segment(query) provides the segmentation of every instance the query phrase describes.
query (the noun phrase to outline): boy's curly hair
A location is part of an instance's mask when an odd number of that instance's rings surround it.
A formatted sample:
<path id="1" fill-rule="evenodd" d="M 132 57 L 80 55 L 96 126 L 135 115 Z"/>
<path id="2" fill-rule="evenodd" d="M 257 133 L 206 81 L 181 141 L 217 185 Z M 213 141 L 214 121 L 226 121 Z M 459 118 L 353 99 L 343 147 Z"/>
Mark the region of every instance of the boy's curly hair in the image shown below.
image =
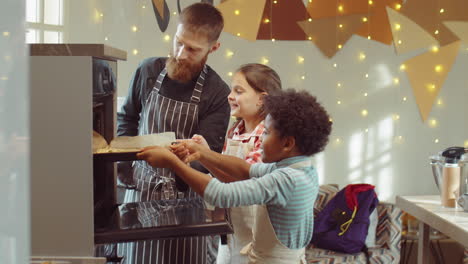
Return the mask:
<path id="1" fill-rule="evenodd" d="M 332 126 L 329 116 L 325 109 L 318 103 L 316 97 L 304 91 L 297 92 L 292 88 L 275 95 L 269 95 L 264 98 L 264 105 L 266 113 L 270 115 L 273 121 L 273 125 L 280 137 L 294 136 L 298 150 L 304 155 L 310 156 L 319 152 L 323 151 L 328 141 L 328 137 L 331 132 Z"/>

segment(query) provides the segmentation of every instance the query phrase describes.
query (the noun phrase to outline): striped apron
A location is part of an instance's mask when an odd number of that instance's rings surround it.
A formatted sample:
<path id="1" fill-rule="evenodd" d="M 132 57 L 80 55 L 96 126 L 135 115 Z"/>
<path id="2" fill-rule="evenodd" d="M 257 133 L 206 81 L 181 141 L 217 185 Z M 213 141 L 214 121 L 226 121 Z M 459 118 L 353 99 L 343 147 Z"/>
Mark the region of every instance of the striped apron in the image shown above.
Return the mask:
<path id="1" fill-rule="evenodd" d="M 139 135 L 171 131 L 175 132 L 177 139 L 186 139 L 191 137 L 198 127 L 198 105 L 207 73 L 206 64 L 198 78 L 189 103 L 175 100 L 162 96 L 159 91 L 167 72 L 166 68 L 162 70 L 145 104 L 142 109 L 139 127 Z M 124 257 L 122 263 L 129 264 L 157 263 L 186 264 L 190 263 L 199 264 L 205 264 L 207 252 L 206 237 L 188 237 L 186 238 L 144 241 L 140 241 L 118 245 L 118 255 Z M 202 202 L 202 198 L 190 189 L 185 191 L 176 189 L 175 174 L 168 169 L 160 168 L 153 168 L 144 161 L 135 161 L 133 165 L 133 178 L 136 190 L 126 190 L 124 203 L 157 200 L 190 199 Z"/>

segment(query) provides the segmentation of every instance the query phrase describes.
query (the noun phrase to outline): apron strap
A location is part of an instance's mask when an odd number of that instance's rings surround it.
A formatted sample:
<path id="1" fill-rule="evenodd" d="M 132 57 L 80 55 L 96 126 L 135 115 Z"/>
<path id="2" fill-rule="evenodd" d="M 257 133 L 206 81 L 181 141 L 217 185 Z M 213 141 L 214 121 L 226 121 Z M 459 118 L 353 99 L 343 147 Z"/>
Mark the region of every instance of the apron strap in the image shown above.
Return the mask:
<path id="1" fill-rule="evenodd" d="M 240 254 L 245 256 L 249 254 L 248 253 L 252 250 L 253 246 L 252 242 L 249 242 L 248 244 L 243 247 L 240 251 Z"/>
<path id="2" fill-rule="evenodd" d="M 197 104 L 201 101 L 200 100 L 203 88 L 208 70 L 207 66 L 205 64 L 198 78 L 195 86 L 191 96 L 190 103 Z M 167 69 L 165 67 L 160 73 L 157 79 L 153 89 L 157 92 L 159 93 L 159 91 L 162 85 L 162 83 L 167 73 Z"/>
<path id="3" fill-rule="evenodd" d="M 160 73 L 157 79 L 153 89 L 157 92 L 159 92 L 160 89 L 162 85 L 162 83 L 167 73 L 167 69 L 165 67 Z"/>
<path id="4" fill-rule="evenodd" d="M 308 160 L 301 161 L 293 164 L 287 167 L 289 167 L 295 169 L 303 167 L 308 167 L 312 165 L 312 162 L 310 158 L 306 159 Z"/>
<path id="5" fill-rule="evenodd" d="M 190 102 L 194 104 L 198 104 L 200 101 L 201 95 L 208 70 L 206 64 L 205 64 L 198 78 L 194 89 L 192 94 Z"/>

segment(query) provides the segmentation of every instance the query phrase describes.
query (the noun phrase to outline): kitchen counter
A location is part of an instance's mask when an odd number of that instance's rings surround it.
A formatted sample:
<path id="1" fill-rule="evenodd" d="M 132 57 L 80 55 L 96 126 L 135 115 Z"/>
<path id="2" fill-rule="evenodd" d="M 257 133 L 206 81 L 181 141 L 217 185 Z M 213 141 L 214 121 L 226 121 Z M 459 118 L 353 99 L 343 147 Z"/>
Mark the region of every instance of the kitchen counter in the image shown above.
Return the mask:
<path id="1" fill-rule="evenodd" d="M 429 263 L 430 242 L 429 225 L 458 242 L 465 247 L 468 247 L 468 212 L 464 212 L 462 208 L 447 208 L 442 206 L 441 203 L 440 196 L 436 195 L 431 196 L 396 196 L 396 203 L 398 207 L 415 217 L 420 221 L 419 227 L 418 256 L 418 263 Z"/>

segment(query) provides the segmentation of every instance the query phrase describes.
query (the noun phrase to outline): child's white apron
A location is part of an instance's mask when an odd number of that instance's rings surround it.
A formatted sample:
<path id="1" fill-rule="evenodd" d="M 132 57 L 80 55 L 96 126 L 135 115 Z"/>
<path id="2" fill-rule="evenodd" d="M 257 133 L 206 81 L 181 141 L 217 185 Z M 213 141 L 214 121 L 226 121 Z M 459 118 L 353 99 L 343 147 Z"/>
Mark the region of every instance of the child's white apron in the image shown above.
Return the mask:
<path id="1" fill-rule="evenodd" d="M 261 263 L 266 264 L 306 264 L 305 253 L 305 248 L 299 249 L 289 249 L 280 242 L 276 235 L 273 227 L 271 223 L 266 205 L 255 205 L 254 212 L 255 221 L 253 231 L 253 241 L 241 250 L 241 254 L 244 254 L 248 256 L 248 264 L 257 264 Z M 311 160 L 307 160 L 289 166 L 290 168 L 294 168 L 306 166 L 311 166 Z"/>
<path id="2" fill-rule="evenodd" d="M 238 207 L 230 208 L 230 215 L 234 231 L 234 235 L 228 235 L 228 245 L 219 245 L 218 251 L 217 264 L 248 264 L 248 257 L 240 254 L 241 249 L 253 240 L 253 232 L 252 234 L 254 220 L 253 215 L 254 206 L 242 206 Z M 244 143 L 240 141 L 229 139 L 227 141 L 225 150 L 222 154 L 234 156 L 245 160 L 246 155 L 253 150 L 255 142 L 255 137 L 252 137 L 248 142 Z"/>

